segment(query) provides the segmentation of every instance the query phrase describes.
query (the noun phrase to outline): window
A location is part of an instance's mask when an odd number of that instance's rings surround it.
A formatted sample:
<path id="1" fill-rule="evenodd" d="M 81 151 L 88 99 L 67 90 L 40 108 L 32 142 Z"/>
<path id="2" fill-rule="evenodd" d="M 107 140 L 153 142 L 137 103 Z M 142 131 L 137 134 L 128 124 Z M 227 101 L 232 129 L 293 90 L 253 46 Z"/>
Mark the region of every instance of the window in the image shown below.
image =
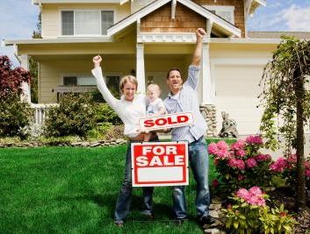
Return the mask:
<path id="1" fill-rule="evenodd" d="M 217 15 L 231 23 L 234 24 L 234 13 L 235 7 L 233 6 L 221 6 L 207 5 L 203 5 L 204 7 Z"/>
<path id="2" fill-rule="evenodd" d="M 114 11 L 84 10 L 72 10 L 68 11 L 61 11 L 62 35 L 74 35 L 78 36 L 85 35 L 107 35 L 107 30 L 110 26 L 114 24 Z"/>
<path id="3" fill-rule="evenodd" d="M 64 76 L 63 79 L 63 85 L 66 86 L 94 86 L 96 85 L 96 81 L 94 77 L 78 76 Z"/>

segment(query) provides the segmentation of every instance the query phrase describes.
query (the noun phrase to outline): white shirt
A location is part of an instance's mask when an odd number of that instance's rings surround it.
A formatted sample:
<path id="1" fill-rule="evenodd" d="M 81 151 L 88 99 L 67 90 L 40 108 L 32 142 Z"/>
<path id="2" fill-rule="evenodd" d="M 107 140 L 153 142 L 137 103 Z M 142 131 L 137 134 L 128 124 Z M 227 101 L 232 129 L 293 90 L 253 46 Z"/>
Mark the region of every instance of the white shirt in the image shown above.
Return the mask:
<path id="1" fill-rule="evenodd" d="M 97 67 L 92 70 L 92 73 L 96 79 L 97 86 L 102 95 L 105 100 L 117 114 L 123 122 L 125 126 L 124 130 L 124 134 L 130 138 L 135 137 L 140 134 L 138 132 L 139 130 L 139 119 L 146 116 L 146 103 L 147 101 L 145 95 L 139 94 L 141 95 L 135 95 L 133 101 L 126 101 L 122 96 L 121 100 L 115 98 L 108 89 L 104 80 L 101 67 Z"/>

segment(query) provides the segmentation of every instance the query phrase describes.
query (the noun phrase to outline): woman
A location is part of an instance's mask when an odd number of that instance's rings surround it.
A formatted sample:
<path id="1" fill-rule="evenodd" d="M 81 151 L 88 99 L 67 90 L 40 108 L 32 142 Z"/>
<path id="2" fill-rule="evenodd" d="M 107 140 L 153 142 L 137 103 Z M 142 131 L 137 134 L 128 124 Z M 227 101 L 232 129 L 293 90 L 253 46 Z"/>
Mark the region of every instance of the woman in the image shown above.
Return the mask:
<path id="1" fill-rule="evenodd" d="M 146 98 L 144 94 L 137 95 L 136 93 L 138 85 L 136 78 L 133 76 L 129 75 L 122 77 L 119 86 L 122 95 L 120 100 L 115 98 L 108 89 L 104 81 L 101 67 L 100 66 L 102 60 L 101 56 L 98 55 L 93 58 L 94 68 L 92 72 L 96 79 L 98 88 L 106 102 L 113 108 L 123 122 L 125 127 L 124 130 L 124 134 L 131 139 L 127 149 L 125 167 L 125 175 L 117 201 L 114 217 L 116 226 L 122 227 L 125 219 L 129 212 L 130 208 L 132 188 L 131 163 L 131 142 L 143 141 L 145 135 L 139 131 L 139 126 L 138 122 L 141 117 L 145 117 L 146 113 Z M 153 187 L 143 187 L 144 209 L 143 213 L 152 219 L 152 201 Z M 150 141 L 159 141 L 157 134 L 153 132 Z"/>

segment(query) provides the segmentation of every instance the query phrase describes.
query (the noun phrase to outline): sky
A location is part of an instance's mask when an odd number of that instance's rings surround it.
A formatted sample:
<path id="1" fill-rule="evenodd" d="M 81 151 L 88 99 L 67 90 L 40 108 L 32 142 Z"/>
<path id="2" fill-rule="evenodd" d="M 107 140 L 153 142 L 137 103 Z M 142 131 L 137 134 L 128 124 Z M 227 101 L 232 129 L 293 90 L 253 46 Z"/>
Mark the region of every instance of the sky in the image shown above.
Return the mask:
<path id="1" fill-rule="evenodd" d="M 266 7 L 259 7 L 256 11 L 253 16 L 248 19 L 247 26 L 249 31 L 310 31 L 310 0 L 267 0 L 267 3 Z M 31 4 L 31 0 L 0 0 L 0 37 L 1 41 L 4 39 L 9 40 L 14 39 L 31 39 L 33 31 L 37 29 L 37 25 L 39 12 L 39 6 Z M 0 46 L 0 55 L 8 55 L 12 61 L 14 66 L 18 65 L 17 61 L 14 55 L 12 47 L 6 47 Z"/>

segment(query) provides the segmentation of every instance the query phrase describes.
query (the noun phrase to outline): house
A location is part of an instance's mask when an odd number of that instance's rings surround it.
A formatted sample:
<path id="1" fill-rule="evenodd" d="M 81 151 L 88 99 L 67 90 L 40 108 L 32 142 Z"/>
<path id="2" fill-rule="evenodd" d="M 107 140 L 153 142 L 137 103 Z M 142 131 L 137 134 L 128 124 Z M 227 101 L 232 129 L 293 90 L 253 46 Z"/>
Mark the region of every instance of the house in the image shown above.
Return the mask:
<path id="1" fill-rule="evenodd" d="M 14 45 L 22 66 L 27 68 L 29 55 L 39 62 L 39 81 L 38 86 L 39 104 L 55 103 L 63 93 L 71 91 L 78 92 L 90 91 L 95 89 L 95 81 L 91 74 L 93 56 L 99 54 L 103 57 L 103 70 L 110 87 L 117 88 L 120 76 L 130 73 L 136 75 L 139 83 L 138 92 L 144 92 L 147 84 L 155 82 L 161 86 L 163 99 L 168 92 L 165 82 L 166 72 L 172 67 L 179 67 L 185 79 L 192 54 L 195 41 L 195 28 L 202 27 L 208 32 L 203 45 L 203 53 L 199 95 L 201 107 L 209 126 L 208 135 L 217 135 L 221 127 L 221 112 L 225 111 L 238 123 L 237 128 L 240 135 L 258 133 L 262 109 L 257 108 L 259 101 L 257 97 L 261 90 L 258 85 L 265 65 L 271 57 L 271 53 L 280 41 L 279 34 L 276 38 L 260 37 L 250 37 L 246 27 L 246 22 L 249 16 L 255 13 L 256 7 L 266 6 L 266 0 L 130 0 L 31 0 L 35 7 L 40 7 L 42 23 L 42 39 L 12 40 L 5 40 L 6 45 Z M 27 90 L 27 83 L 23 88 Z"/>

